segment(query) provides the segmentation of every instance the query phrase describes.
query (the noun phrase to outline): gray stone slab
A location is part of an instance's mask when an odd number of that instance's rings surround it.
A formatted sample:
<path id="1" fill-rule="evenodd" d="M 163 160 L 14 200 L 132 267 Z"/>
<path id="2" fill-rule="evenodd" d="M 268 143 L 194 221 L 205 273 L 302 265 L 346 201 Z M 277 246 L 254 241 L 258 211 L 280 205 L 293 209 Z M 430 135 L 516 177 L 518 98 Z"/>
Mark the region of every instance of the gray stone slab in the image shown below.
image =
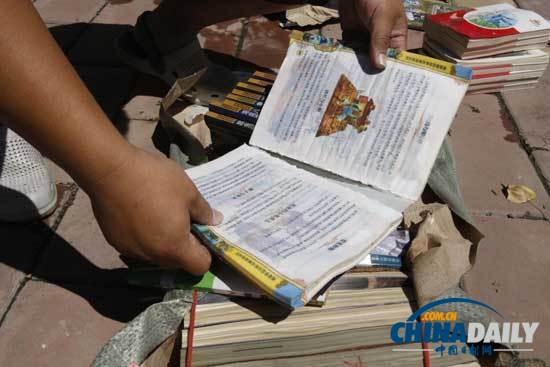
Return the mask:
<path id="1" fill-rule="evenodd" d="M 68 281 L 80 284 L 126 284 L 124 277 L 125 264 L 120 258 L 118 252 L 107 243 L 94 217 L 89 197 L 80 189 L 73 204 L 66 212 L 55 234 L 46 247 L 34 275 L 39 278 L 52 282 L 59 282 Z"/>
<path id="2" fill-rule="evenodd" d="M 541 176 L 543 176 L 543 180 L 547 188 L 550 189 L 550 151 L 537 150 L 532 153 L 532 156 L 536 164 L 538 169 Z"/>
<path id="3" fill-rule="evenodd" d="M 547 299 L 550 292 L 550 284 L 548 274 L 548 264 L 550 264 L 550 222 L 537 220 L 530 220 L 487 218 L 478 218 L 478 226 L 485 236 L 478 249 L 476 262 L 473 269 L 465 276 L 464 280 L 469 296 L 492 306 L 504 316 L 504 321 L 541 322 L 537 332 L 536 332 L 533 345 L 523 344 L 519 348 L 534 348 L 534 352 L 521 352 L 522 358 L 540 358 L 550 363 L 550 327 L 550 304 Z"/>
<path id="4" fill-rule="evenodd" d="M 466 96 L 460 107 L 450 132 L 452 148 L 456 157 L 458 174 L 466 206 L 475 214 L 489 214 L 505 216 L 543 217 L 539 209 L 544 210 L 547 217 L 550 206 L 550 200 L 527 154 L 520 144 L 512 122 L 507 116 L 496 95 L 482 95 Z M 502 192 L 502 185 L 521 184 L 529 186 L 537 193 L 538 197 L 533 203 L 517 204 L 509 202 Z"/>
<path id="5" fill-rule="evenodd" d="M 33 4 L 46 24 L 66 24 L 91 21 L 105 4 L 107 0 L 89 0 L 85 1 L 65 0 L 37 0 Z"/>
<path id="6" fill-rule="evenodd" d="M 142 311 L 153 301 L 158 299 L 148 292 L 118 288 L 107 289 L 66 285 L 58 286 L 41 282 L 29 281 L 18 296 L 16 301 L 10 310 L 0 330 L 0 366 L 41 366 L 45 367 L 74 366 L 89 366 L 102 347 L 123 325 Z"/>
<path id="7" fill-rule="evenodd" d="M 519 7 L 537 12 L 547 19 L 550 19 L 550 3 L 546 0 L 515 0 L 519 6 Z"/>
<path id="8" fill-rule="evenodd" d="M 18 224 L 0 223 L 0 236 L 2 247 L 0 250 L 0 320 L 10 304 L 26 274 L 30 272 L 33 265 L 48 233 L 47 228 L 40 223 L 26 224 Z"/>
<path id="9" fill-rule="evenodd" d="M 521 137 L 531 149 L 550 149 L 550 103 L 548 102 L 550 98 L 550 71 L 546 70 L 545 74 L 537 86 L 533 89 L 515 91 L 503 92 L 503 98 L 519 130 Z"/>

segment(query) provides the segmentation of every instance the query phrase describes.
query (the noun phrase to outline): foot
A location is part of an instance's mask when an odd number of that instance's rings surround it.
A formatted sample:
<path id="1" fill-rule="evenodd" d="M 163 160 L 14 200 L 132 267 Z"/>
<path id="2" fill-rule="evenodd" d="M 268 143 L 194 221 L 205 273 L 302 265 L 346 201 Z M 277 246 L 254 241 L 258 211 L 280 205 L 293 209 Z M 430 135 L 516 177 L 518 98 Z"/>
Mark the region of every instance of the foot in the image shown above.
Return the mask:
<path id="1" fill-rule="evenodd" d="M 42 155 L 30 144 L 10 129 L 0 125 L 0 221 L 15 222 L 24 222 L 47 216 L 55 210 L 57 201 L 57 194 L 55 186 L 51 179 Z"/>

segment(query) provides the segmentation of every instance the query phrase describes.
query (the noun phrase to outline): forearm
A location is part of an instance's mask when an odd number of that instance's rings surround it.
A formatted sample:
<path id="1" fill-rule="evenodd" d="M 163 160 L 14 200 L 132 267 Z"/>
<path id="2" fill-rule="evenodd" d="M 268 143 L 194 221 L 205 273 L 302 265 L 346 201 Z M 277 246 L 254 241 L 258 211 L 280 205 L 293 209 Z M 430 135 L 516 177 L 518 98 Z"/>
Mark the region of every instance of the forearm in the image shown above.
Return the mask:
<path id="1" fill-rule="evenodd" d="M 62 167 L 80 184 L 86 188 L 92 185 L 125 161 L 133 149 L 116 130 L 97 104 L 43 23 L 30 1 L 24 0 L 1 0 L 0 5 L 0 106 L 1 122 L 16 131 Z"/>

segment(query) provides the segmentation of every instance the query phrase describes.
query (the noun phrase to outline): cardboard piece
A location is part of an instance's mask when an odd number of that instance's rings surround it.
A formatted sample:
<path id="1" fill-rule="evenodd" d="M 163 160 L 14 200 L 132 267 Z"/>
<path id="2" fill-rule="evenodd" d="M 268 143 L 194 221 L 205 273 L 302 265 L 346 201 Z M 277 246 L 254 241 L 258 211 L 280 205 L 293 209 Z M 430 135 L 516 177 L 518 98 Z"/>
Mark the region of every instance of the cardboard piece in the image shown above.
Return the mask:
<path id="1" fill-rule="evenodd" d="M 212 142 L 209 129 L 204 121 L 204 114 L 208 111 L 203 109 L 199 111 L 198 106 L 189 108 L 189 104 L 183 101 L 181 97 L 192 88 L 207 70 L 203 69 L 198 72 L 177 80 L 164 98 L 161 103 L 159 115 L 161 124 L 168 136 L 171 142 L 179 147 L 179 149 L 189 157 L 189 164 L 196 165 L 207 162 L 208 160 L 205 148 L 209 146 Z"/>

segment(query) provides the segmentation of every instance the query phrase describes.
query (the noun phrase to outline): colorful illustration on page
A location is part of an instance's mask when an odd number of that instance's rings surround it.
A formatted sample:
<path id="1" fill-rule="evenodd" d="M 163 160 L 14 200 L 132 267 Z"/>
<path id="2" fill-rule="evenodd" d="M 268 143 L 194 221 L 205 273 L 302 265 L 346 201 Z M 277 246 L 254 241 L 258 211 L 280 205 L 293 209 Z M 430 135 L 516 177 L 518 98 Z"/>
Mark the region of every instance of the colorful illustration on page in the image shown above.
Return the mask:
<path id="1" fill-rule="evenodd" d="M 366 131 L 370 122 L 368 118 L 370 113 L 376 108 L 373 100 L 366 96 L 358 96 L 358 91 L 345 75 L 341 75 L 330 100 L 315 137 L 331 135 L 346 129 L 348 125 L 352 126 L 359 133 Z"/>

